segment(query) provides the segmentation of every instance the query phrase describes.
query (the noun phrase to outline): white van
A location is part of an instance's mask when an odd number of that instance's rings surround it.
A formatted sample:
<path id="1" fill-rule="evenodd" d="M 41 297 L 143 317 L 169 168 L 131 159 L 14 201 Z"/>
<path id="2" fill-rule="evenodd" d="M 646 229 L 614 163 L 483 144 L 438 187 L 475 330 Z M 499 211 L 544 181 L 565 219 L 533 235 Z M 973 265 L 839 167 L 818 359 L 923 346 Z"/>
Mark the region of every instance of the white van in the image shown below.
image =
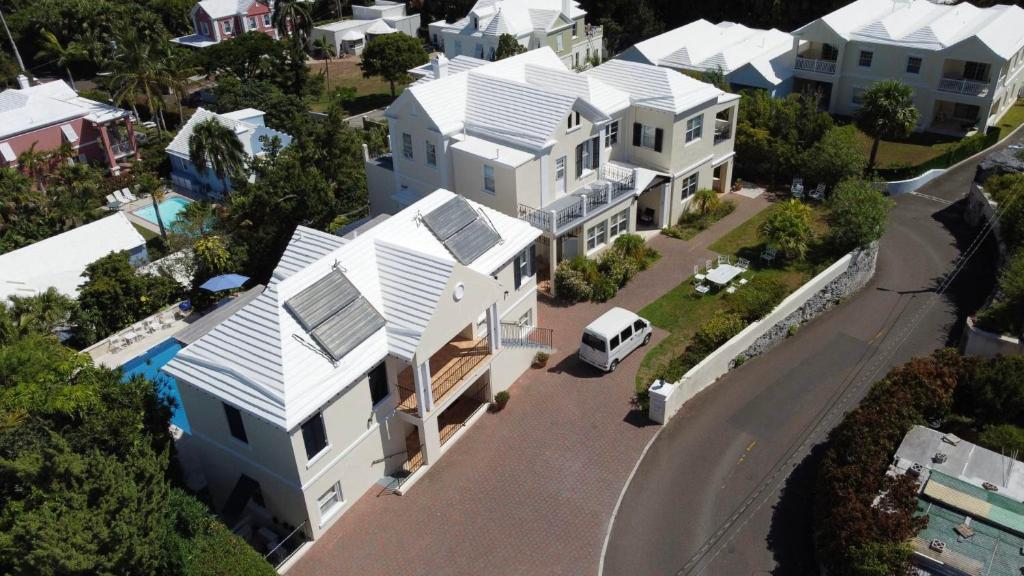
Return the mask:
<path id="1" fill-rule="evenodd" d="M 645 345 L 651 340 L 652 328 L 650 322 L 625 309 L 616 307 L 610 310 L 591 323 L 584 329 L 578 355 L 581 360 L 607 372 L 614 371 L 622 359 L 640 346 Z"/>

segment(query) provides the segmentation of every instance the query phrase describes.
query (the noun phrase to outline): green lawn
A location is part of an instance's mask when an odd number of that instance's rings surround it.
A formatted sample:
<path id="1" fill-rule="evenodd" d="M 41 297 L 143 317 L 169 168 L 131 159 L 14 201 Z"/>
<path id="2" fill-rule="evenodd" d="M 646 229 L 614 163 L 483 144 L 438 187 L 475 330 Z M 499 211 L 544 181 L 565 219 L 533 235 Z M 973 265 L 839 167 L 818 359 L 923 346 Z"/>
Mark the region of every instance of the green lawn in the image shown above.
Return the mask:
<path id="1" fill-rule="evenodd" d="M 696 294 L 690 278 L 639 311 L 640 316 L 648 319 L 656 326 L 669 332 L 669 336 L 647 352 L 638 371 L 635 384 L 638 392 L 643 392 L 669 362 L 682 354 L 701 325 L 721 310 L 729 310 L 729 305 L 725 291 L 703 296 Z M 793 263 L 776 262 L 773 267 L 764 267 L 759 256 L 764 248 L 757 231 L 760 225 L 768 216 L 770 208 L 759 213 L 737 227 L 710 246 L 710 250 L 733 258 L 742 257 L 750 260 L 752 268 L 747 277 L 761 276 L 779 280 L 792 292 L 811 278 L 821 266 L 814 263 L 824 258 L 819 249 L 812 250 L 807 260 Z M 824 208 L 815 206 L 813 227 L 819 238 L 828 230 L 824 220 L 826 212 Z"/>
<path id="2" fill-rule="evenodd" d="M 391 96 L 389 83 L 377 77 L 365 78 L 359 65 L 359 59 L 354 57 L 331 60 L 324 90 L 320 95 L 311 105 L 312 111 L 325 112 L 329 103 L 329 95 L 332 90 L 339 87 L 351 87 L 356 89 L 356 99 L 349 103 L 346 110 L 351 116 L 389 105 L 394 100 Z M 325 68 L 323 60 L 316 60 L 309 63 L 311 73 L 316 74 L 323 72 Z M 396 85 L 396 94 L 400 94 L 406 85 Z"/>
<path id="3" fill-rule="evenodd" d="M 147 242 L 155 238 L 159 237 L 159 233 L 150 230 L 140 225 L 133 223 L 134 228 L 140 233 Z"/>

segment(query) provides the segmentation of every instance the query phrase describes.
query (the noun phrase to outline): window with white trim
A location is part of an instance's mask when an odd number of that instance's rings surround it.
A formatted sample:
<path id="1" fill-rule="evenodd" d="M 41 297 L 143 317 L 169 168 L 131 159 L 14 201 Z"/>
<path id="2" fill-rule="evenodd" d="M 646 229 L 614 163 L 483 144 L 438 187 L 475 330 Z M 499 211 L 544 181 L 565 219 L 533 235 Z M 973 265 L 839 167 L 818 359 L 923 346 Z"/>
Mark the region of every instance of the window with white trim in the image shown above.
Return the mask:
<path id="1" fill-rule="evenodd" d="M 302 434 L 307 460 L 312 460 L 322 452 L 328 448 L 326 432 L 322 413 L 317 413 L 301 425 Z"/>
<path id="2" fill-rule="evenodd" d="M 341 493 L 340 483 L 336 483 L 318 498 L 318 505 L 320 513 L 320 521 L 322 523 L 331 517 L 340 507 L 343 501 Z"/>
<path id="3" fill-rule="evenodd" d="M 616 120 L 605 127 L 605 147 L 610 147 L 618 143 L 619 125 L 619 121 Z"/>
<path id="4" fill-rule="evenodd" d="M 264 27 L 270 27 L 272 23 L 272 19 L 270 14 L 264 14 L 263 17 L 263 23 Z"/>
<path id="5" fill-rule="evenodd" d="M 429 141 L 426 141 L 426 162 L 428 166 L 435 167 L 437 162 L 436 155 L 436 148 L 435 144 Z"/>
<path id="6" fill-rule="evenodd" d="M 681 198 L 684 199 L 696 193 L 698 184 L 698 173 L 694 173 L 682 179 L 681 186 Z"/>
<path id="7" fill-rule="evenodd" d="M 607 221 L 602 221 L 587 230 L 586 246 L 588 251 L 593 250 L 603 245 L 607 242 Z"/>
<path id="8" fill-rule="evenodd" d="M 560 52 L 563 51 L 564 47 L 563 35 L 564 34 L 560 33 L 556 36 L 556 51 Z"/>
<path id="9" fill-rule="evenodd" d="M 640 145 L 645 148 L 656 149 L 656 139 L 657 127 L 646 125 L 641 125 L 641 136 Z"/>
<path id="10" fill-rule="evenodd" d="M 574 38 L 578 37 L 578 28 L 579 24 L 578 21 L 574 21 L 572 25 L 572 37 Z"/>
<path id="11" fill-rule="evenodd" d="M 404 132 L 402 135 L 403 155 L 407 159 L 413 160 L 414 156 L 412 138 L 410 134 Z"/>
<path id="12" fill-rule="evenodd" d="M 612 216 L 609 220 L 609 237 L 614 238 L 620 234 L 628 232 L 628 227 L 629 209 L 626 209 Z"/>
<path id="13" fill-rule="evenodd" d="M 856 105 L 861 105 L 863 102 L 863 95 L 865 92 L 865 88 L 853 87 L 851 97 L 851 102 Z"/>
<path id="14" fill-rule="evenodd" d="M 699 115 L 692 118 L 688 119 L 686 124 L 685 141 L 688 143 L 699 139 L 702 137 L 703 115 Z"/>
<path id="15" fill-rule="evenodd" d="M 248 24 L 248 30 L 253 30 L 257 28 L 258 26 L 257 21 L 255 17 L 249 17 L 247 18 Z"/>
<path id="16" fill-rule="evenodd" d="M 872 66 L 873 58 L 873 51 L 864 51 L 862 50 L 859 55 L 859 59 L 858 63 L 860 67 L 866 67 L 870 68 Z"/>
<path id="17" fill-rule="evenodd" d="M 233 25 L 232 27 L 232 22 L 229 18 L 228 20 L 223 21 L 222 26 L 224 32 L 227 33 L 232 33 Z"/>
<path id="18" fill-rule="evenodd" d="M 921 68 L 922 62 L 922 58 L 914 56 L 909 56 L 907 60 L 906 71 L 908 73 L 915 74 L 919 74 Z"/>
<path id="19" fill-rule="evenodd" d="M 496 190 L 495 183 L 494 167 L 489 165 L 484 165 L 483 168 L 484 191 L 494 194 Z"/>
<path id="20" fill-rule="evenodd" d="M 199 22 L 199 25 L 200 33 L 205 36 L 209 36 L 209 28 L 207 23 L 205 22 Z"/>

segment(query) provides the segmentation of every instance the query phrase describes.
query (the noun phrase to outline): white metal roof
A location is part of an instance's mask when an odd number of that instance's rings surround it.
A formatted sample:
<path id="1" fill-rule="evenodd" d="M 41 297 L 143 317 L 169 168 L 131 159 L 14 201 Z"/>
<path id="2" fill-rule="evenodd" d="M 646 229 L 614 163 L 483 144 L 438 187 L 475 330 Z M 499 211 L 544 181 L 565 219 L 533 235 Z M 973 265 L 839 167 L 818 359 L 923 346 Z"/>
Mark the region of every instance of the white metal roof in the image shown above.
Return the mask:
<path id="1" fill-rule="evenodd" d="M 373 22 L 365 31 L 366 34 L 379 35 L 391 34 L 397 32 L 397 30 L 388 25 L 383 19 Z"/>
<path id="2" fill-rule="evenodd" d="M 29 296 L 43 292 L 52 287 L 69 297 L 77 297 L 79 285 L 83 282 L 82 275 L 87 265 L 113 252 L 134 250 L 145 245 L 145 240 L 122 212 L 112 215 L 13 251 L 0 255 L 0 301 L 5 301 L 12 295 Z"/>
<path id="3" fill-rule="evenodd" d="M 462 151 L 484 159 L 491 163 L 515 168 L 535 158 L 533 154 L 514 148 L 472 136 L 461 136 L 458 142 L 451 145 L 452 149 Z"/>
<path id="4" fill-rule="evenodd" d="M 288 431 L 390 354 L 410 360 L 456 265 L 455 259 L 419 219 L 455 196 L 447 190 L 438 190 L 353 239 L 327 251 L 326 238 L 303 231 L 292 240 L 304 249 L 289 248 L 285 253 L 290 263 L 280 265 L 274 280 L 258 298 L 181 352 L 164 368 L 168 373 Z M 386 320 L 385 326 L 336 363 L 323 354 L 284 306 L 285 302 L 336 268 Z M 483 212 L 503 239 L 465 268 L 489 277 L 534 241 L 541 233 L 527 223 L 472 202 L 472 207 Z"/>
<path id="5" fill-rule="evenodd" d="M 562 8 L 562 0 L 478 0 L 467 14 L 477 16 L 479 20 L 479 30 L 474 28 L 471 19 L 467 17 L 447 26 L 459 30 L 461 35 L 472 35 L 499 36 L 504 32 L 520 38 L 534 31 L 550 31 L 566 23 L 559 19 Z M 570 4 L 570 18 L 576 19 L 587 14 L 574 0 Z"/>
<path id="6" fill-rule="evenodd" d="M 209 16 L 215 19 L 222 18 L 238 14 L 245 14 L 248 10 L 255 0 L 201 0 L 198 4 Z"/>
<path id="7" fill-rule="evenodd" d="M 0 138 L 4 138 L 28 131 L 82 117 L 94 122 L 101 123 L 126 116 L 128 112 L 110 105 L 82 98 L 62 80 L 59 80 L 22 89 L 8 89 L 0 92 Z"/>
<path id="8" fill-rule="evenodd" d="M 166 151 L 185 158 L 189 158 L 189 143 L 194 127 L 198 124 L 212 118 L 218 121 L 222 125 L 233 130 L 242 144 L 245 152 L 250 157 L 262 151 L 262 145 L 259 139 L 259 135 L 278 136 L 283 146 L 287 146 L 291 141 L 291 136 L 238 118 L 250 119 L 264 115 L 262 111 L 250 108 L 224 114 L 218 114 L 200 107 L 195 112 L 178 132 L 165 149 Z"/>
<path id="9" fill-rule="evenodd" d="M 303 226 L 298 226 L 294 232 L 272 275 L 271 282 L 280 281 L 299 271 L 345 243 L 345 239 L 338 236 Z"/>
<path id="10" fill-rule="evenodd" d="M 905 46 L 927 50 L 940 50 L 974 37 L 1003 58 L 1009 58 L 1024 46 L 1024 10 L 1017 6 L 1002 5 L 980 8 L 966 2 L 954 5 L 943 5 L 924 0 L 857 0 L 819 19 L 845 39 Z M 814 22 L 794 32 L 798 35 Z"/>
<path id="11" fill-rule="evenodd" d="M 470 72 L 467 79 L 467 89 L 465 127 L 467 134 L 504 142 L 536 150 L 545 148 L 552 141 L 556 128 L 562 125 L 576 102 L 575 97 L 540 89 L 532 85 Z"/>
<path id="12" fill-rule="evenodd" d="M 583 74 L 597 78 L 605 83 L 630 95 L 631 104 L 677 113 L 692 109 L 707 102 L 731 96 L 710 84 L 704 83 L 673 70 L 649 64 L 619 60 L 610 60 L 594 68 L 587 70 Z"/>
<path id="13" fill-rule="evenodd" d="M 458 55 L 449 60 L 446 57 L 447 63 L 447 75 L 452 75 L 465 72 L 491 63 L 489 61 L 462 55 Z M 419 78 L 414 84 L 423 84 L 435 80 L 433 66 L 433 62 L 429 62 L 408 70 L 410 74 Z M 443 57 L 442 54 L 437 57 Z"/>
<path id="14" fill-rule="evenodd" d="M 531 84 L 552 91 L 584 99 L 603 113 L 609 116 L 630 106 L 630 95 L 607 84 L 597 78 L 580 74 L 569 70 L 527 63 L 524 68 L 526 81 Z"/>

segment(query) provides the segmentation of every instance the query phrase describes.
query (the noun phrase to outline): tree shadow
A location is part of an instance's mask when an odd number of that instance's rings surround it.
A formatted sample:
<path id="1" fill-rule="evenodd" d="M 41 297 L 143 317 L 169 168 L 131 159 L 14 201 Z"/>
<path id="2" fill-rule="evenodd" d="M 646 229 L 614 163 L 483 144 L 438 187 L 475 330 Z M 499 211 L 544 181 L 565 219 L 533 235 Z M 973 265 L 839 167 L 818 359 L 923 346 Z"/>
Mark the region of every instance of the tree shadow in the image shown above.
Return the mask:
<path id="1" fill-rule="evenodd" d="M 343 104 L 345 111 L 354 116 L 376 109 L 386 107 L 394 100 L 389 93 L 376 93 L 357 96 L 349 100 L 346 100 Z"/>
<path id="2" fill-rule="evenodd" d="M 817 470 L 825 450 L 825 444 L 821 443 L 815 446 L 811 451 L 790 473 L 780 495 L 780 499 L 774 509 L 766 542 L 773 555 L 776 566 L 772 573 L 779 576 L 818 574 L 813 541 L 813 508 L 811 502 Z"/>

